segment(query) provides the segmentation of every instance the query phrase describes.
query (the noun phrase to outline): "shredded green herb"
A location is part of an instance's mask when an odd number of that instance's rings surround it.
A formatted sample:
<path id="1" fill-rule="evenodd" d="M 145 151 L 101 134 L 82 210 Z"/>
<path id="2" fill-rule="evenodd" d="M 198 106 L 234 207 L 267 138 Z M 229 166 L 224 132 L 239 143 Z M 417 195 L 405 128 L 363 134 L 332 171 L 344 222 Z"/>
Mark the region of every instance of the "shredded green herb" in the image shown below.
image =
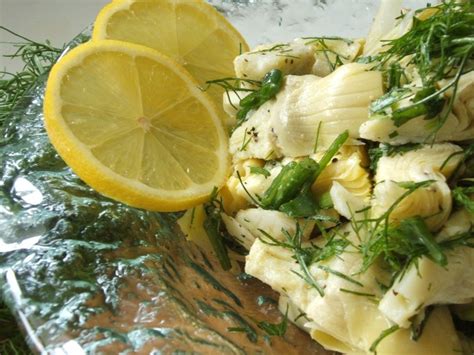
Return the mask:
<path id="1" fill-rule="evenodd" d="M 272 336 L 278 336 L 283 337 L 285 334 L 287 330 L 288 326 L 288 306 L 287 306 L 285 314 L 281 322 L 276 324 L 271 323 L 263 321 L 262 321 L 258 323 L 258 327 L 265 331 L 267 335 Z"/>
<path id="2" fill-rule="evenodd" d="M 47 74 L 65 48 L 56 48 L 48 41 L 41 43 L 32 40 L 14 32 L 0 25 L 0 30 L 7 32 L 16 37 L 20 41 L 11 43 L 16 49 L 12 54 L 3 56 L 13 59 L 20 58 L 24 65 L 20 72 L 14 73 L 4 71 L 0 71 L 0 129 L 6 119 L 10 116 L 18 103 L 28 91 L 37 81 L 39 77 Z"/>
<path id="3" fill-rule="evenodd" d="M 384 330 L 372 344 L 369 349 L 369 351 L 374 353 L 375 355 L 377 354 L 376 349 L 377 347 L 380 343 L 383 340 L 387 337 L 400 329 L 398 325 L 394 325 L 394 326 Z"/>
<path id="4" fill-rule="evenodd" d="M 250 173 L 253 174 L 262 175 L 266 178 L 270 177 L 271 175 L 271 173 L 266 169 L 265 168 L 252 166 L 251 168 L 250 166 Z"/>
<path id="5" fill-rule="evenodd" d="M 205 212 L 207 217 L 204 222 L 204 228 L 218 260 L 224 270 L 229 270 L 231 266 L 230 258 L 229 258 L 222 231 L 223 228 L 221 214 L 224 209 L 223 208 L 222 201 L 218 199 L 217 195 L 218 189 L 214 188 L 211 194 L 210 202 L 209 202 L 204 205 Z"/>
<path id="6" fill-rule="evenodd" d="M 340 37 L 334 36 L 324 36 L 320 37 L 303 37 L 302 39 L 306 40 L 305 45 L 313 45 L 317 47 L 316 52 L 324 53 L 323 54 L 326 60 L 330 67 L 331 71 L 333 71 L 338 67 L 344 64 L 342 59 L 348 61 L 350 58 L 339 53 L 333 49 L 328 45 L 327 41 L 341 41 L 348 45 L 352 44 L 353 42 L 352 40 Z M 334 59 L 330 58 L 329 54 L 333 54 Z"/>
<path id="7" fill-rule="evenodd" d="M 465 208 L 469 212 L 474 214 L 474 199 L 471 198 L 470 195 L 474 194 L 474 186 L 464 187 L 463 187 L 457 186 L 459 187 L 455 187 L 452 191 L 452 194 L 454 199 L 457 203 Z"/>

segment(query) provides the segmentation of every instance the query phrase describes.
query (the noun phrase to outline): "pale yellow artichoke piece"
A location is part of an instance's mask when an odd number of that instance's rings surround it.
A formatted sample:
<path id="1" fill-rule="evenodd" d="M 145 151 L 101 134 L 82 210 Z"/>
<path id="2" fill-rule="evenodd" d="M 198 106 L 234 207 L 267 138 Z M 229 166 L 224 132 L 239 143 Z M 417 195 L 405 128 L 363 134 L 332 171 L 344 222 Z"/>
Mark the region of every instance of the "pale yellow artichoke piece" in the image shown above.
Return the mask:
<path id="1" fill-rule="evenodd" d="M 460 147 L 452 144 L 423 145 L 421 148 L 392 156 L 384 156 L 378 161 L 372 204 L 372 216 L 376 218 L 384 214 L 407 190 L 398 184 L 404 182 L 420 182 L 430 180 L 434 181 L 428 186 L 418 189 L 398 203 L 396 207 L 390 215 L 390 221 L 396 223 L 406 218 L 417 216 L 424 217 L 428 227 L 432 230 L 438 230 L 446 221 L 450 214 L 452 206 L 451 192 L 446 180 L 458 165 L 462 156 L 455 154 L 462 151 Z M 444 161 L 448 161 L 442 169 Z"/>
<path id="2" fill-rule="evenodd" d="M 402 327 L 409 327 L 413 316 L 421 312 L 430 305 L 443 304 L 461 304 L 471 302 L 474 297 L 474 248 L 459 246 L 453 249 L 445 251 L 448 263 L 445 267 L 438 265 L 426 256 L 422 257 L 403 274 L 386 293 L 379 304 L 380 311 L 388 318 Z M 470 231 L 474 222 L 474 216 L 464 209 L 453 214 L 437 237 L 438 240 L 449 239 L 461 233 Z"/>
<path id="3" fill-rule="evenodd" d="M 344 278 L 322 270 L 315 265 L 310 266 L 310 273 L 324 289 L 325 293 L 324 297 L 293 272 L 302 272 L 291 251 L 280 247 L 270 246 L 257 240 L 252 247 L 247 257 L 246 272 L 256 277 L 289 299 L 299 309 L 305 313 L 310 321 L 304 324 L 304 328 L 310 328 L 310 335 L 328 349 L 348 353 L 368 354 L 370 347 L 385 329 L 391 328 L 392 324 L 377 308 L 376 298 L 383 294 L 376 281 L 387 282 L 391 275 L 376 263 L 363 274 L 356 274 L 360 269 L 362 261 L 361 253 L 350 247 L 342 254 L 323 263 L 327 267 L 351 277 L 355 280 L 362 283 L 362 287 L 356 285 Z M 423 334 L 417 342 L 411 341 L 409 330 L 400 330 L 384 339 L 377 348 L 378 354 L 406 354 L 452 354 L 460 345 L 448 309 L 438 308 L 428 321 Z M 339 231 L 343 234 L 349 233 L 348 237 L 352 242 L 356 242 L 356 237 L 350 226 L 346 225 Z M 373 294 L 375 297 L 366 297 L 341 291 L 343 289 Z"/>
<path id="4" fill-rule="evenodd" d="M 274 99 L 268 101 L 255 111 L 250 112 L 247 120 L 233 132 L 230 139 L 229 148 L 230 152 L 233 156 L 234 162 L 251 158 L 257 158 L 265 160 L 270 160 L 283 157 L 277 144 L 278 137 L 275 132 L 275 121 L 277 121 L 281 111 L 281 106 L 288 95 L 301 86 L 318 81 L 319 78 L 313 75 L 296 76 L 290 75 L 285 77 L 283 87 Z"/>
<path id="5" fill-rule="evenodd" d="M 350 63 L 339 67 L 331 74 L 319 80 L 308 81 L 287 92 L 282 98 L 278 114 L 274 116 L 274 130 L 277 144 L 282 155 L 292 157 L 304 156 L 314 153 L 316 144 L 317 151 L 324 151 L 342 131 L 348 130 L 350 135 L 347 145 L 358 145 L 359 126 L 368 119 L 370 103 L 383 94 L 382 75 L 377 71 L 369 71 L 367 65 L 355 63 Z"/>
<path id="6" fill-rule="evenodd" d="M 371 184 L 368 171 L 363 165 L 366 158 L 365 149 L 355 146 L 345 146 L 333 159 L 333 160 L 323 171 L 312 186 L 312 191 L 315 196 L 320 196 L 324 193 L 330 191 L 334 182 L 337 182 L 352 194 L 364 202 L 368 202 L 371 194 Z M 320 160 L 324 152 L 312 156 L 316 161 Z"/>
<path id="7" fill-rule="evenodd" d="M 348 39 L 300 39 L 297 41 L 304 41 L 304 43 L 313 45 L 315 60 L 312 70 L 312 74 L 322 77 L 326 76 L 333 72 L 337 66 L 353 62 L 362 50 L 365 40 L 361 39 L 348 40 Z"/>
<path id="8" fill-rule="evenodd" d="M 223 213 L 222 212 L 221 216 L 224 223 L 227 231 L 234 239 L 236 241 L 247 250 L 249 250 L 254 242 L 255 238 L 254 234 L 252 233 L 234 218 Z"/>
<path id="9" fill-rule="evenodd" d="M 304 241 L 308 239 L 314 227 L 314 222 L 309 222 L 292 218 L 282 212 L 271 210 L 265 210 L 258 208 L 252 208 L 239 211 L 234 218 L 223 214 L 222 216 L 228 232 L 237 241 L 248 250 L 258 238 L 268 239 L 261 231 L 261 229 L 277 240 L 286 241 L 283 231 L 286 231 L 289 235 L 294 236 L 298 225 L 302 232 Z"/>
<path id="10" fill-rule="evenodd" d="M 261 231 L 261 229 L 277 240 L 284 241 L 286 240 L 282 232 L 285 231 L 291 236 L 295 234 L 298 226 L 302 232 L 302 236 L 304 240 L 307 240 L 312 232 L 315 225 L 313 221 L 307 221 L 290 217 L 282 212 L 271 210 L 266 210 L 259 208 L 252 208 L 250 209 L 242 210 L 238 212 L 235 218 L 238 222 L 246 228 L 256 237 L 266 238 Z"/>
<path id="11" fill-rule="evenodd" d="M 238 78 L 257 80 L 262 80 L 265 74 L 274 69 L 278 69 L 282 71 L 284 75 L 298 75 L 311 74 L 312 68 L 315 60 L 313 47 L 305 44 L 299 41 L 295 41 L 288 43 L 279 43 L 262 45 L 257 47 L 251 51 L 240 55 L 234 59 L 234 66 L 235 72 Z"/>
<path id="12" fill-rule="evenodd" d="M 364 56 L 375 55 L 390 48 L 387 41 L 399 38 L 409 31 L 412 28 L 413 22 L 414 11 L 407 12 L 402 9 L 402 0 L 382 0 L 377 13 L 371 27 L 364 47 L 363 54 Z M 404 14 L 403 18 L 399 20 L 400 14 L 403 12 Z"/>

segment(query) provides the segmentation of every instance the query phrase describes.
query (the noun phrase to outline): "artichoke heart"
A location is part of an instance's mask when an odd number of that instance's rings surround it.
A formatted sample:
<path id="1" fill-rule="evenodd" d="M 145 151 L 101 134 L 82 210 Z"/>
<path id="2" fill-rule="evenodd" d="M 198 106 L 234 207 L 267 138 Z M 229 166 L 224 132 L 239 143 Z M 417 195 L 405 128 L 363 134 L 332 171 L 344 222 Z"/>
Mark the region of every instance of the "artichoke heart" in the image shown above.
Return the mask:
<path id="1" fill-rule="evenodd" d="M 325 151 L 341 131 L 348 130 L 351 138 L 345 143 L 350 145 L 361 144 L 355 139 L 359 138 L 359 126 L 368 119 L 368 109 L 371 102 L 383 94 L 382 75 L 379 71 L 367 71 L 370 67 L 364 64 L 350 63 L 339 67 L 331 74 L 319 80 L 308 81 L 289 90 L 281 99 L 281 104 L 278 114 L 274 115 L 274 130 L 277 137 L 277 144 L 281 153 L 285 156 L 295 157 L 309 155 L 316 151 Z"/>
<path id="2" fill-rule="evenodd" d="M 235 72 L 238 78 L 256 80 L 261 80 L 264 75 L 273 69 L 280 69 L 284 75 L 298 75 L 311 74 L 312 68 L 315 61 L 313 46 L 307 45 L 300 41 L 294 41 L 289 43 L 279 43 L 262 45 L 257 47 L 251 51 L 240 55 L 234 59 L 234 66 Z"/>
<path id="3" fill-rule="evenodd" d="M 237 161 L 252 158 L 257 158 L 267 160 L 281 158 L 283 155 L 278 147 L 277 142 L 278 137 L 275 132 L 275 123 L 278 119 L 282 105 L 288 95 L 301 86 L 310 84 L 321 79 L 314 75 L 294 76 L 290 75 L 285 78 L 283 87 L 274 99 L 268 101 L 255 111 L 249 113 L 249 119 L 236 129 L 231 136 L 230 140 L 229 149 L 234 161 Z"/>
<path id="4" fill-rule="evenodd" d="M 268 284 L 285 298 L 284 302 L 304 312 L 307 322 L 298 324 L 310 330 L 310 335 L 327 349 L 347 353 L 370 353 L 370 347 L 383 331 L 391 327 L 391 322 L 378 309 L 375 300 L 382 292 L 376 281 L 387 282 L 390 276 L 386 270 L 378 264 L 374 264 L 364 274 L 357 274 L 362 262 L 362 257 L 351 245 L 341 254 L 320 263 L 323 267 L 329 268 L 332 272 L 323 271 L 316 263 L 309 266 L 309 271 L 314 278 L 324 288 L 325 294 L 322 298 L 316 289 L 307 284 L 298 274 L 301 270 L 291 251 L 280 247 L 268 245 L 258 240 L 252 246 L 246 260 L 246 272 Z M 423 333 L 417 342 L 412 341 L 408 330 L 399 330 L 382 341 L 377 348 L 377 354 L 409 353 L 414 354 L 453 354 L 460 345 L 448 308 L 436 308 L 428 320 Z M 340 228 L 340 234 L 346 235 L 353 243 L 357 243 L 357 237 L 349 224 Z M 351 280 L 340 275 L 350 275 Z"/>
<path id="5" fill-rule="evenodd" d="M 348 146 L 343 149 L 334 157 L 332 162 L 324 169 L 312 186 L 312 191 L 315 196 L 319 196 L 330 190 L 333 183 L 337 182 L 357 198 L 364 202 L 369 202 L 371 191 L 371 184 L 368 171 L 363 166 L 365 162 L 365 149 L 357 146 Z M 314 154 L 316 161 L 319 161 L 321 154 Z"/>
<path id="6" fill-rule="evenodd" d="M 448 262 L 446 267 L 442 267 L 425 256 L 421 257 L 416 264 L 412 264 L 402 277 L 396 281 L 392 287 L 386 293 L 379 304 L 379 308 L 384 315 L 402 327 L 408 327 L 413 316 L 423 311 L 427 306 L 435 304 L 459 304 L 471 302 L 474 296 L 474 248 L 460 246 L 446 252 Z M 465 210 L 461 210 L 453 214 L 437 237 L 438 241 L 456 237 L 461 233 L 470 231 L 474 222 L 474 216 Z"/>
<path id="7" fill-rule="evenodd" d="M 298 39 L 297 41 L 313 47 L 314 51 L 315 61 L 312 70 L 312 74 L 322 77 L 326 76 L 335 70 L 335 68 L 342 64 L 346 64 L 354 61 L 357 56 L 361 51 L 364 44 L 364 39 L 356 39 L 352 40 L 346 39 L 310 38 L 305 39 Z"/>
<path id="8" fill-rule="evenodd" d="M 419 188 L 397 203 L 390 216 L 390 221 L 396 223 L 406 218 L 417 216 L 424 217 L 426 223 L 430 230 L 437 230 L 445 223 L 449 216 L 452 206 L 451 191 L 445 180 L 454 170 L 461 160 L 461 155 L 452 155 L 462 151 L 460 147 L 452 144 L 436 144 L 432 146 L 427 145 L 417 149 L 393 156 L 384 156 L 378 161 L 372 205 L 372 213 L 375 218 L 379 217 L 395 204 L 408 189 L 400 184 L 406 182 L 419 182 L 431 180 L 433 182 L 428 186 Z M 447 164 L 441 169 L 446 160 Z"/>

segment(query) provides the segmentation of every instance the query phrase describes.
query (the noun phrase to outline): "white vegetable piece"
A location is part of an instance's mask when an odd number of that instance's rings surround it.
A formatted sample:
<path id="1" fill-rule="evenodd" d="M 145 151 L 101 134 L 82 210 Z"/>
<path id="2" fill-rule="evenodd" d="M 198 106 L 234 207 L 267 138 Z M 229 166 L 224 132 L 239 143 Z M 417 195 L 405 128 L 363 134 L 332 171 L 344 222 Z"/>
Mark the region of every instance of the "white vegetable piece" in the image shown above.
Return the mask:
<path id="1" fill-rule="evenodd" d="M 364 203 L 367 203 L 370 198 L 372 188 L 368 171 L 362 165 L 365 158 L 365 148 L 358 146 L 344 146 L 335 156 L 332 161 L 317 178 L 312 187 L 312 191 L 314 195 L 319 196 L 330 190 L 334 182 L 337 182 Z M 324 153 L 312 155 L 312 157 L 315 161 L 319 161 Z"/>
<path id="2" fill-rule="evenodd" d="M 253 209 L 242 210 L 238 212 L 235 218 L 238 222 L 250 231 L 255 237 L 265 237 L 260 230 L 264 231 L 273 237 L 278 240 L 285 240 L 282 231 L 286 230 L 292 237 L 295 233 L 298 225 L 303 233 L 303 239 L 307 240 L 309 237 L 314 227 L 314 222 L 311 221 L 297 220 L 289 216 L 282 212 L 271 210 L 266 210 L 259 208 L 251 208 Z"/>
<path id="3" fill-rule="evenodd" d="M 366 42 L 364 49 L 364 55 L 370 54 L 372 49 L 379 44 L 381 39 L 395 27 L 396 23 L 396 17 L 398 17 L 402 8 L 403 0 L 381 0 L 377 13 L 372 23 L 369 33 L 367 37 Z"/>
<path id="4" fill-rule="evenodd" d="M 253 208 L 242 210 L 237 213 L 235 218 L 222 214 L 223 220 L 229 233 L 243 246 L 248 250 L 258 237 L 265 239 L 265 235 L 261 231 L 261 229 L 277 240 L 285 241 L 283 231 L 287 231 L 291 237 L 295 234 L 298 223 L 303 233 L 303 238 L 307 241 L 314 227 L 314 222 L 309 222 L 294 219 L 281 212 L 272 210 L 266 210 L 258 208 Z"/>
<path id="5" fill-rule="evenodd" d="M 227 230 L 227 231 L 234 239 L 236 241 L 247 250 L 249 250 L 254 242 L 255 238 L 254 234 L 252 233 L 234 218 L 223 213 L 222 212 L 221 216 Z"/>
<path id="6" fill-rule="evenodd" d="M 443 225 L 449 216 L 452 206 L 451 192 L 446 180 L 460 161 L 461 155 L 452 155 L 457 152 L 461 152 L 461 148 L 455 145 L 446 143 L 444 144 L 426 145 L 420 148 L 392 156 L 384 156 L 378 161 L 372 205 L 372 217 L 379 217 L 389 209 L 408 190 L 397 184 L 403 182 L 418 182 L 434 180 L 429 186 L 418 189 L 400 201 L 390 215 L 390 221 L 397 223 L 403 219 L 416 216 L 426 217 L 425 221 L 431 230 L 437 230 Z M 441 171 L 441 166 L 451 155 L 452 157 Z"/>
<path id="7" fill-rule="evenodd" d="M 313 75 L 295 76 L 290 76 L 285 77 L 283 87 L 277 95 L 275 99 L 268 101 L 255 111 L 249 113 L 249 119 L 234 131 L 230 139 L 229 148 L 230 152 L 233 156 L 233 162 L 246 159 L 253 158 L 268 160 L 283 157 L 276 143 L 277 138 L 274 127 L 278 115 L 280 114 L 281 106 L 287 96 L 297 88 L 303 85 L 320 80 L 321 79 Z"/>
<path id="8" fill-rule="evenodd" d="M 361 211 L 365 209 L 368 205 L 368 201 L 361 198 L 352 193 L 337 181 L 334 181 L 330 191 L 330 195 L 333 202 L 334 208 L 340 215 L 348 219 L 353 219 L 353 217 L 358 217 L 363 215 Z"/>
<path id="9" fill-rule="evenodd" d="M 348 130 L 351 138 L 345 144 L 361 144 L 356 141 L 359 136 L 359 126 L 368 119 L 368 105 L 383 94 L 382 75 L 377 71 L 368 71 L 369 67 L 363 64 L 353 63 L 341 66 L 329 75 L 319 80 L 308 81 L 289 90 L 282 96 L 278 112 L 273 117 L 277 144 L 282 155 L 292 157 L 309 155 L 314 152 L 316 137 L 319 136 L 317 147 L 320 151 L 325 151 L 338 135 L 344 130 Z"/>
<path id="10" fill-rule="evenodd" d="M 409 143 L 418 143 L 426 141 L 433 132 L 433 129 L 436 125 L 436 119 L 426 121 L 424 116 L 417 117 L 398 127 L 395 126 L 390 116 L 375 116 L 360 126 L 360 136 L 365 139 L 397 145 Z M 474 72 L 470 72 L 462 76 L 459 82 L 456 97 L 453 103 L 452 111 L 448 114 L 445 122 L 434 138 L 435 142 L 454 141 L 462 141 L 474 138 Z M 452 90 L 445 92 L 446 100 L 453 94 Z M 440 115 L 442 118 L 446 113 L 447 105 Z M 441 86 L 448 83 L 440 83 Z"/>
<path id="11" fill-rule="evenodd" d="M 246 260 L 246 272 L 258 278 L 286 297 L 310 319 L 304 326 L 311 329 L 310 335 L 327 349 L 347 353 L 369 353 L 369 348 L 382 331 L 391 327 L 392 323 L 378 310 L 374 298 L 341 291 L 341 289 L 372 294 L 376 297 L 380 297 L 382 292 L 376 281 L 384 283 L 390 277 L 384 269 L 375 264 L 364 274 L 355 274 L 361 267 L 361 254 L 350 247 L 344 253 L 325 262 L 324 265 L 331 269 L 346 275 L 363 284 L 359 286 L 344 278 L 320 269 L 314 263 L 310 268 L 310 272 L 320 285 L 324 288 L 325 296 L 321 297 L 318 292 L 294 272 L 301 273 L 301 269 L 295 260 L 291 251 L 283 248 L 267 245 L 257 240 L 252 247 Z M 409 330 L 400 330 L 385 338 L 377 348 L 377 354 L 453 354 L 460 346 L 448 309 L 440 308 L 435 310 L 428 320 L 421 338 L 417 342 L 411 341 Z M 351 234 L 347 237 L 355 243 L 356 237 L 353 231 L 347 225 L 339 232 Z"/>
<path id="12" fill-rule="evenodd" d="M 278 69 L 282 71 L 284 75 L 299 75 L 310 74 L 315 60 L 313 47 L 300 41 L 294 41 L 289 43 L 279 43 L 262 45 L 257 47 L 250 52 L 244 53 L 234 59 L 234 68 L 238 78 L 257 80 L 262 80 L 265 74 L 274 69 Z"/>
<path id="13" fill-rule="evenodd" d="M 322 77 L 326 76 L 333 72 L 337 66 L 353 62 L 356 57 L 360 53 L 365 41 L 362 39 L 347 40 L 349 39 L 335 39 L 317 38 L 313 39 L 307 38 L 309 39 L 297 39 L 296 42 L 301 42 L 307 45 L 311 45 L 313 48 L 315 60 L 312 70 L 312 74 Z"/>
<path id="14" fill-rule="evenodd" d="M 443 267 L 435 263 L 426 256 L 422 257 L 403 274 L 387 292 L 380 302 L 379 309 L 388 318 L 402 327 L 410 327 L 410 318 L 419 313 L 424 311 L 425 307 L 435 304 L 457 304 L 470 303 L 474 295 L 474 249 L 469 247 L 459 247 L 445 251 L 448 261 L 447 265 Z M 466 211 L 462 210 L 453 214 L 437 238 L 448 239 L 456 234 L 470 231 L 474 223 L 474 216 Z"/>

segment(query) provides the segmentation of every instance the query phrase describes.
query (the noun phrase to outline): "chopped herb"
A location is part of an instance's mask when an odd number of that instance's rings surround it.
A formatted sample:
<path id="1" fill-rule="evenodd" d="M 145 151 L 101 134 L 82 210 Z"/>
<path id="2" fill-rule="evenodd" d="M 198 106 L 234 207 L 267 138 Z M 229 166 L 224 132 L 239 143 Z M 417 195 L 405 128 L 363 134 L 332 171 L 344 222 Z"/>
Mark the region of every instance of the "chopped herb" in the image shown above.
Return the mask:
<path id="1" fill-rule="evenodd" d="M 254 197 L 248 190 L 246 187 L 244 182 L 243 182 L 239 171 L 237 169 L 236 173 L 241 186 L 247 195 L 256 206 L 262 207 L 262 204 L 256 199 L 260 199 L 259 196 Z"/>
<path id="2" fill-rule="evenodd" d="M 334 232 L 329 238 L 324 247 L 320 248 L 314 247 L 312 254 L 311 263 L 317 263 L 322 261 L 327 260 L 335 256 L 342 254 L 350 243 L 347 239 L 342 237 L 338 238 L 338 234 Z"/>
<path id="3" fill-rule="evenodd" d="M 246 151 L 247 148 L 252 139 L 252 132 L 250 131 L 246 128 L 244 132 L 243 138 L 242 145 L 239 149 L 239 151 Z"/>
<path id="4" fill-rule="evenodd" d="M 474 186 L 471 186 L 467 187 L 456 187 L 452 190 L 452 194 L 454 199 L 458 204 L 462 206 L 468 211 L 472 214 L 474 214 L 474 200 L 468 195 L 474 194 Z"/>
<path id="5" fill-rule="evenodd" d="M 389 91 L 393 90 L 395 88 L 400 88 L 402 76 L 404 76 L 404 72 L 402 68 L 399 63 L 391 63 L 389 67 L 386 74 L 387 78 L 387 87 Z"/>
<path id="6" fill-rule="evenodd" d="M 347 281 L 356 285 L 360 287 L 363 287 L 364 285 L 358 281 L 352 278 L 351 277 L 329 267 L 324 265 L 318 265 L 317 267 L 322 270 L 334 275 Z"/>
<path id="7" fill-rule="evenodd" d="M 396 270 L 401 270 L 407 261 L 410 261 L 426 252 L 432 252 L 434 258 L 442 263 L 443 258 L 439 252 L 439 249 L 431 243 L 432 236 L 424 234 L 425 230 L 421 225 L 425 222 L 420 218 L 415 216 L 413 221 L 404 222 L 401 228 L 394 226 L 389 223 L 390 215 L 404 199 L 419 189 L 427 187 L 433 183 L 433 179 L 419 182 L 398 182 L 397 185 L 407 190 L 379 217 L 374 219 L 365 219 L 358 221 L 354 221 L 358 228 L 366 227 L 369 231 L 369 236 L 361 245 L 361 251 L 363 255 L 363 264 L 360 272 L 364 272 L 381 256 L 388 262 L 390 266 Z M 422 233 L 417 238 L 413 238 L 409 233 L 413 232 Z"/>
<path id="8" fill-rule="evenodd" d="M 404 106 L 393 111 L 391 117 L 396 127 L 399 127 L 416 117 L 425 115 L 426 119 L 430 119 L 436 117 L 443 109 L 445 102 L 443 98 L 438 95 L 433 95 L 438 91 L 433 87 L 427 87 L 420 90 L 414 95 L 413 104 L 408 106 Z"/>
<path id="9" fill-rule="evenodd" d="M 430 306 L 429 306 L 423 312 L 421 321 L 416 322 L 412 322 L 410 329 L 411 337 L 412 340 L 415 341 L 419 340 L 427 323 L 428 320 L 434 309 L 434 307 Z"/>
<path id="10" fill-rule="evenodd" d="M 271 175 L 271 173 L 266 169 L 265 168 L 252 166 L 251 168 L 250 166 L 250 173 L 253 174 L 262 175 L 266 178 L 270 177 Z"/>
<path id="11" fill-rule="evenodd" d="M 212 86 L 218 86 L 224 89 L 227 98 L 230 104 L 236 111 L 240 109 L 234 105 L 229 93 L 233 92 L 241 101 L 243 95 L 238 93 L 251 93 L 256 91 L 259 89 L 256 89 L 262 85 L 261 81 L 253 80 L 230 77 L 206 81 L 206 86 L 200 89 L 203 91 L 207 91 Z M 250 85 L 244 88 L 241 83 L 246 83 Z"/>
<path id="12" fill-rule="evenodd" d="M 342 288 L 338 289 L 342 292 L 347 293 L 353 294 L 353 295 L 366 297 L 375 298 L 376 296 L 375 294 L 360 292 L 352 290 Z"/>
<path id="13" fill-rule="evenodd" d="M 300 311 L 299 315 L 294 319 L 294 322 L 297 322 L 300 318 L 304 317 L 305 319 L 309 321 L 310 319 L 308 318 L 306 313 L 301 311 Z"/>
<path id="14" fill-rule="evenodd" d="M 389 138 L 393 139 L 394 138 L 398 136 L 399 136 L 399 135 L 398 131 L 394 131 L 389 134 Z"/>
<path id="15" fill-rule="evenodd" d="M 382 331 L 380 335 L 377 338 L 372 344 L 369 349 L 369 351 L 374 353 L 375 355 L 377 354 L 376 349 L 378 345 L 379 345 L 381 341 L 390 335 L 399 330 L 399 326 L 397 325 L 395 325 L 391 327 Z"/>
<path id="16" fill-rule="evenodd" d="M 31 40 L 0 25 L 0 30 L 7 32 L 21 41 L 13 43 L 16 48 L 15 53 L 3 56 L 11 59 L 20 58 L 24 65 L 21 71 L 17 73 L 12 73 L 0 70 L 0 129 L 6 118 L 10 116 L 18 103 L 28 91 L 37 82 L 38 78 L 48 73 L 64 49 L 55 47 L 48 41 L 41 43 Z"/>
<path id="17" fill-rule="evenodd" d="M 318 124 L 316 134 L 315 141 L 313 149 L 313 153 L 316 153 L 318 148 L 319 141 L 321 128 L 322 122 L 321 120 Z"/>
<path id="18" fill-rule="evenodd" d="M 222 232 L 222 222 L 221 213 L 224 209 L 223 208 L 222 201 L 217 198 L 217 188 L 214 188 L 211 194 L 210 202 L 206 203 L 204 207 L 207 216 L 203 225 L 210 242 L 216 255 L 216 256 L 224 270 L 229 270 L 231 267 L 231 263 L 227 251 Z"/>
<path id="19" fill-rule="evenodd" d="M 392 109 L 394 105 L 399 101 L 406 98 L 410 95 L 411 91 L 406 88 L 395 88 L 393 89 L 377 99 L 371 103 L 370 108 L 370 112 L 372 115 L 377 114 L 386 114 L 386 109 Z"/>
<path id="20" fill-rule="evenodd" d="M 347 61 L 351 59 L 350 58 L 339 53 L 334 50 L 330 47 L 326 41 L 342 41 L 349 45 L 353 43 L 352 40 L 334 36 L 332 37 L 303 37 L 304 40 L 306 40 L 305 45 L 316 45 L 316 52 L 321 52 L 324 56 L 332 71 L 333 71 L 339 66 L 344 64 L 342 60 L 343 59 Z M 329 54 L 332 54 L 334 58 L 332 61 Z"/>
<path id="21" fill-rule="evenodd" d="M 287 330 L 288 324 L 288 306 L 287 306 L 285 315 L 284 315 L 283 319 L 280 323 L 274 324 L 268 322 L 262 321 L 258 323 L 258 327 L 265 331 L 269 336 L 278 336 L 283 337 L 285 334 Z"/>
<path id="22" fill-rule="evenodd" d="M 279 43 L 281 44 L 276 44 L 271 47 L 266 49 L 262 49 L 257 51 L 248 52 L 247 54 L 249 55 L 265 53 L 269 52 L 273 52 L 277 51 L 279 52 L 283 50 L 286 50 L 289 46 L 289 44 L 287 43 Z"/>

